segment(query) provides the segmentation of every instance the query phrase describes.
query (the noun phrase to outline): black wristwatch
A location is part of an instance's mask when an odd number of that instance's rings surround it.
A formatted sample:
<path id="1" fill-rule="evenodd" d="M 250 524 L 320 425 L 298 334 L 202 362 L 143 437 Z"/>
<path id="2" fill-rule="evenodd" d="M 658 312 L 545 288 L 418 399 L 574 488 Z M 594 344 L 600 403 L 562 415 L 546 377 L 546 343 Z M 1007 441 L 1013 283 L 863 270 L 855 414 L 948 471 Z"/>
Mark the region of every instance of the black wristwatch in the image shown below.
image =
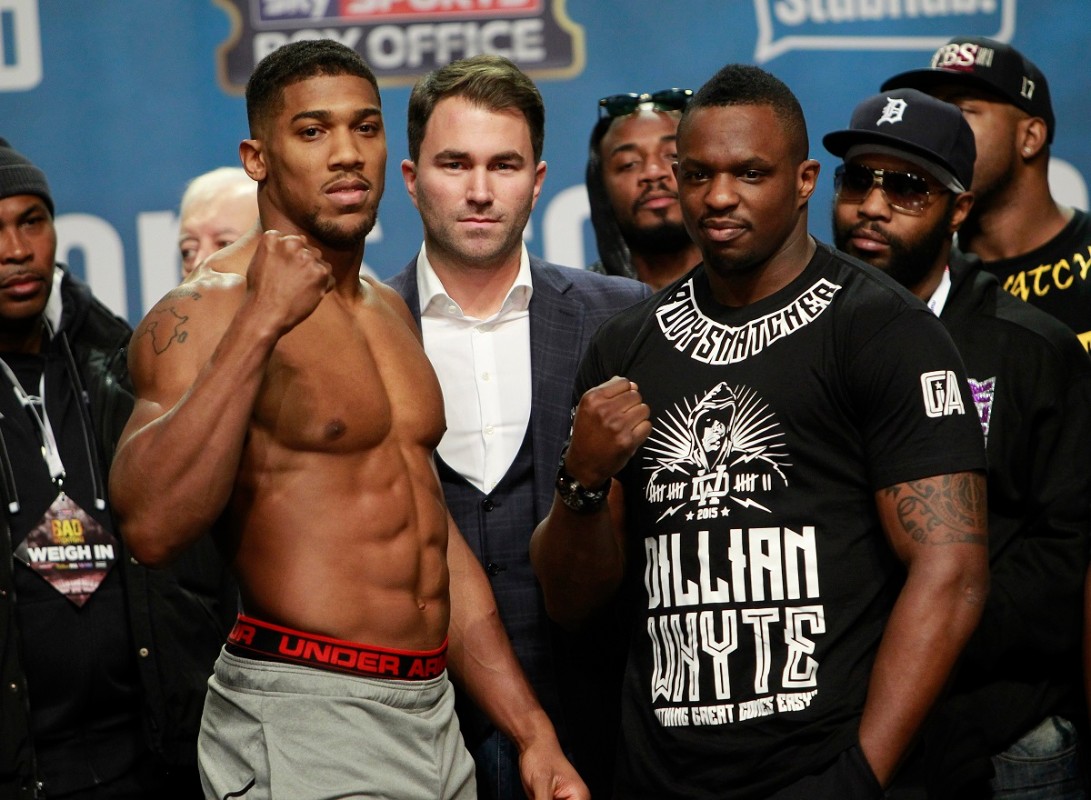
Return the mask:
<path id="1" fill-rule="evenodd" d="M 562 451 L 555 484 L 556 489 L 561 500 L 568 508 L 577 513 L 588 514 L 599 510 L 607 498 L 611 483 L 610 479 L 597 489 L 589 489 L 585 487 L 566 470 L 565 461 L 568 450 L 567 444 Z"/>

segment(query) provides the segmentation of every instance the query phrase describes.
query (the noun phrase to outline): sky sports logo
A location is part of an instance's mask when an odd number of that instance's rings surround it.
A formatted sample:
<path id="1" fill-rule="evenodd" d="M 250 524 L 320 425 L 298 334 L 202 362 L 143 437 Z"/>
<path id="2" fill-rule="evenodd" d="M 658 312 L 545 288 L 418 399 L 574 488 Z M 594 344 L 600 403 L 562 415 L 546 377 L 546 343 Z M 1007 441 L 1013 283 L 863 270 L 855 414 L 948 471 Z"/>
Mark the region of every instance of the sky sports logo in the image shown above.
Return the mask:
<path id="1" fill-rule="evenodd" d="M 985 36 L 1009 43 L 1015 33 L 1016 0 L 754 0 L 758 31 L 754 56 L 756 63 L 763 63 L 793 50 L 934 50 L 948 41 L 953 31 L 965 36 Z"/>
<path id="2" fill-rule="evenodd" d="M 401 20 L 422 17 L 463 16 L 507 14 L 528 14 L 540 12 L 541 0 L 259 0 L 255 11 L 261 22 L 300 20 L 332 20 L 342 22 L 376 22 L 384 20 Z"/>
<path id="3" fill-rule="evenodd" d="M 509 58 L 533 78 L 563 78 L 580 74 L 585 62 L 583 28 L 568 17 L 565 0 L 215 0 L 230 15 L 233 25 L 225 46 L 219 49 L 221 85 L 228 93 L 241 93 L 255 65 L 270 52 L 290 42 L 324 38 L 336 40 L 360 53 L 375 73 L 380 85 L 411 85 L 419 76 L 454 60 L 485 52 Z"/>
<path id="4" fill-rule="evenodd" d="M 0 0 L 0 91 L 21 91 L 33 88 L 42 81 L 41 40 L 38 9 L 38 0 Z"/>

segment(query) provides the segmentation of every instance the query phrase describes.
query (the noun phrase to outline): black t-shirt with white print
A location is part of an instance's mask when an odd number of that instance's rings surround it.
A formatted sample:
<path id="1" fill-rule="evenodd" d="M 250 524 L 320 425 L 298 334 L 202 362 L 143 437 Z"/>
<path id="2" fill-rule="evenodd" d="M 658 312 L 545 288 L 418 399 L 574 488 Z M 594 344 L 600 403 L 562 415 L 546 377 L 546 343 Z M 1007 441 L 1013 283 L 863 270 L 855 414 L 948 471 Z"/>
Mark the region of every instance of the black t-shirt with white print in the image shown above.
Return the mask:
<path id="1" fill-rule="evenodd" d="M 626 492 L 627 591 L 633 632 L 624 688 L 617 797 L 762 798 L 829 763 L 855 742 L 874 654 L 904 575 L 879 525 L 874 494 L 880 488 L 928 476 L 985 468 L 982 435 L 959 356 L 940 322 L 925 306 L 882 274 L 821 244 L 804 272 L 780 292 L 743 308 L 728 308 L 714 302 L 703 266 L 663 292 L 613 318 L 600 329 L 580 369 L 576 390 L 581 393 L 617 374 L 635 381 L 651 410 L 652 434 L 618 476 Z"/>

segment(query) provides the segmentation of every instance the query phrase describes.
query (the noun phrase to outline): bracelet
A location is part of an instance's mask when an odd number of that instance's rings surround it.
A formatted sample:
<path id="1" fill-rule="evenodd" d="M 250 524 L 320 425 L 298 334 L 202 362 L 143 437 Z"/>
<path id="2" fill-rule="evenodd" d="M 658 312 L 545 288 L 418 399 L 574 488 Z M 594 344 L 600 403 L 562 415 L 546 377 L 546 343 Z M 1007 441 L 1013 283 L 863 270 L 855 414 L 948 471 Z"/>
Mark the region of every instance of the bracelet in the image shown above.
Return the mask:
<path id="1" fill-rule="evenodd" d="M 598 511 L 607 499 L 611 483 L 610 479 L 597 489 L 589 489 L 584 486 L 568 472 L 565 463 L 569 445 L 565 444 L 561 454 L 555 485 L 558 495 L 563 503 L 572 511 L 583 514 L 589 514 Z"/>

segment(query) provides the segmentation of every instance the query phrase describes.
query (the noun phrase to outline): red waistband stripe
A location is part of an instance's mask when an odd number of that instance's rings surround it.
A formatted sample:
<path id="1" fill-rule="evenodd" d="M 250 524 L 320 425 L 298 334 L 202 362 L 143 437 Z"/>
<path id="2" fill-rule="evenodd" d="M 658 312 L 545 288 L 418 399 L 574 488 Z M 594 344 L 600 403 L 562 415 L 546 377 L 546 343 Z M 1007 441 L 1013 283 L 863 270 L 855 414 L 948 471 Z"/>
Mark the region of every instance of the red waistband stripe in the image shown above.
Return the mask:
<path id="1" fill-rule="evenodd" d="M 447 668 L 447 640 L 439 648 L 429 651 L 411 651 L 377 647 L 299 631 L 248 617 L 240 614 L 228 637 L 226 649 L 236 655 L 258 659 L 300 664 L 330 671 L 381 678 L 404 680 L 426 680 L 436 677 Z"/>

